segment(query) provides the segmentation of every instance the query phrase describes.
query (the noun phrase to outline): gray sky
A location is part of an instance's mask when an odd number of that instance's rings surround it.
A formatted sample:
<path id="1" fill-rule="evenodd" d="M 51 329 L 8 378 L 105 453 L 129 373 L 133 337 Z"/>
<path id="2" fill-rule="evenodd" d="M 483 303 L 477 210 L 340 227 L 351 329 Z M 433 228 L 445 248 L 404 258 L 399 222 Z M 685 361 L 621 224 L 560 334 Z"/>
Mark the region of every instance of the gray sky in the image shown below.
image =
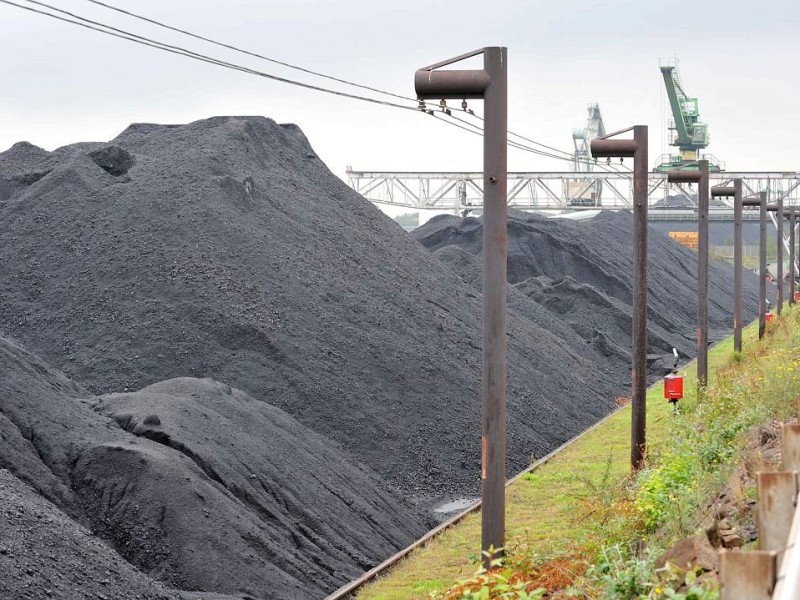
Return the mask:
<path id="1" fill-rule="evenodd" d="M 711 144 L 707 150 L 726 163 L 728 170 L 800 170 L 800 152 L 795 138 L 800 100 L 796 66 L 800 57 L 800 13 L 795 0 L 740 1 L 558 0 L 477 3 L 471 0 L 440 2 L 341 0 L 228 0 L 107 0 L 111 4 L 290 63 L 412 97 L 414 69 L 481 46 L 507 45 L 509 54 L 509 129 L 566 151 L 572 149 L 571 130 L 584 124 L 586 104 L 599 102 L 608 131 L 636 124 L 650 125 L 650 162 L 665 150 L 667 104 L 658 59 L 678 54 L 685 91 L 698 97 L 702 119 L 710 124 Z M 73 142 L 110 140 L 132 122 L 182 123 L 215 115 L 256 114 L 299 125 L 330 169 L 343 178 L 347 164 L 358 170 L 480 170 L 481 139 L 418 113 L 373 106 L 227 70 L 116 39 L 0 4 L 0 151 L 23 139 L 49 149 Z M 186 38 L 79 0 L 44 0 L 77 14 L 280 76 L 344 90 L 341 86 Z M 509 170 L 568 170 L 569 164 L 510 149 Z"/>

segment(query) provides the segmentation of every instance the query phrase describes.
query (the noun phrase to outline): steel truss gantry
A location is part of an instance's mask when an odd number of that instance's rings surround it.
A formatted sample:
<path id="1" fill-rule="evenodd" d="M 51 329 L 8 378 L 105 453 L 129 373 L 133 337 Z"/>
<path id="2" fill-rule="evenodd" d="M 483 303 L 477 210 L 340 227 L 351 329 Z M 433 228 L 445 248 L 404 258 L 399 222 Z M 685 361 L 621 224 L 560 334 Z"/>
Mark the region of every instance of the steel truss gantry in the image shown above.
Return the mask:
<path id="1" fill-rule="evenodd" d="M 483 172 L 391 172 L 357 171 L 349 167 L 346 172 L 349 186 L 375 204 L 421 210 L 449 211 L 458 214 L 481 208 L 483 201 Z M 508 172 L 508 207 L 522 210 L 621 209 L 631 208 L 632 203 L 632 173 L 628 171 L 597 171 L 590 173 L 558 172 Z M 722 172 L 710 172 L 710 185 L 715 186 L 727 186 L 736 178 L 742 178 L 745 195 L 753 195 L 766 190 L 771 203 L 783 198 L 784 205 L 800 205 L 800 172 Z M 649 172 L 648 200 L 652 207 L 669 195 L 682 194 L 693 204 L 697 192 L 688 185 L 668 185 L 666 173 Z M 587 191 L 600 190 L 596 197 L 587 196 Z"/>

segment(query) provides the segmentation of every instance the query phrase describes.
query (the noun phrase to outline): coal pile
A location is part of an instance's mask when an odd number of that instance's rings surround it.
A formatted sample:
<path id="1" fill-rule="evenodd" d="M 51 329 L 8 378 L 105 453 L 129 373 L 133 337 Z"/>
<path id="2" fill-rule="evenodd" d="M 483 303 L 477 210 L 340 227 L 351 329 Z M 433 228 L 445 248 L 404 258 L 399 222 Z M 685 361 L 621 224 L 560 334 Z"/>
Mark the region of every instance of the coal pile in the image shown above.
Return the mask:
<path id="1" fill-rule="evenodd" d="M 480 463 L 481 294 L 325 168 L 298 128 L 257 117 L 220 117 L 185 125 L 132 125 L 111 143 L 82 143 L 49 152 L 21 142 L 0 155 L 0 331 L 37 353 L 40 359 L 7 342 L 0 375 L 0 423 L 9 432 L 0 439 L 0 466 L 155 580 L 173 588 L 263 598 L 316 598 L 391 554 L 424 531 L 426 520 L 400 496 L 425 508 L 445 497 L 478 492 Z M 509 472 L 517 471 L 609 413 L 628 380 L 586 350 L 571 325 L 525 312 L 534 302 L 521 291 L 509 313 Z"/>
<path id="2" fill-rule="evenodd" d="M 620 377 L 630 369 L 632 282 L 632 216 L 626 212 L 605 212 L 586 220 L 555 219 L 512 211 L 508 220 L 508 263 L 509 303 L 539 323 L 555 322 L 568 325 L 578 338 L 563 336 L 565 343 L 588 356 L 594 356 L 599 364 L 607 364 Z M 662 375 L 671 362 L 670 353 L 675 346 L 684 358 L 696 355 L 695 325 L 697 320 L 697 254 L 651 228 L 648 237 L 648 351 L 651 382 Z M 435 218 L 413 232 L 414 237 L 475 287 L 480 288 L 480 253 L 482 249 L 482 220 L 443 215 Z M 709 339 L 713 342 L 729 335 L 732 328 L 733 269 L 729 264 L 711 260 L 709 268 Z M 758 277 L 745 270 L 743 286 L 743 318 L 745 322 L 756 318 L 758 307 Z M 524 307 L 518 297 L 521 293 L 533 302 Z"/>
<path id="3" fill-rule="evenodd" d="M 85 390 L 17 346 L 0 337 L 0 437 L 2 441 L 0 497 L 4 499 L 0 537 L 0 568 L 0 590 L 29 589 L 35 598 L 45 597 L 45 589 L 62 590 L 56 597 L 82 597 L 97 585 L 115 598 L 132 598 L 140 589 L 145 598 L 178 597 L 171 589 L 211 591 L 256 598 L 319 598 L 425 532 L 426 521 L 385 489 L 387 484 L 363 468 L 353 464 L 333 444 L 300 425 L 286 413 L 229 386 L 207 379 L 173 379 L 134 392 L 87 399 Z M 71 564 L 48 560 L 64 551 L 77 570 L 76 576 L 62 577 Z M 20 535 L 31 520 L 42 535 Z M 139 585 L 117 595 L 115 586 L 126 581 Z"/>
<path id="4" fill-rule="evenodd" d="M 121 600 L 177 600 L 188 597 L 167 589 L 138 571 L 97 538 L 4 469 L 0 469 L 0 567 L 0 597 L 9 599 L 70 598 L 113 598 Z"/>
<path id="5" fill-rule="evenodd" d="M 95 393 L 130 391 L 173 377 L 211 377 L 286 411 L 307 427 L 334 440 L 407 495 L 424 498 L 476 491 L 479 473 L 480 299 L 474 290 L 391 221 L 327 170 L 297 127 L 278 125 L 266 118 L 217 118 L 181 126 L 133 125 L 109 144 L 79 144 L 48 153 L 19 145 L 0 155 L 0 170 L 14 191 L 0 213 L 0 289 L 3 330 Z M 531 319 L 512 313 L 513 335 L 510 341 L 510 431 L 513 468 L 549 451 L 608 412 L 618 391 L 590 363 L 566 349 Z"/>

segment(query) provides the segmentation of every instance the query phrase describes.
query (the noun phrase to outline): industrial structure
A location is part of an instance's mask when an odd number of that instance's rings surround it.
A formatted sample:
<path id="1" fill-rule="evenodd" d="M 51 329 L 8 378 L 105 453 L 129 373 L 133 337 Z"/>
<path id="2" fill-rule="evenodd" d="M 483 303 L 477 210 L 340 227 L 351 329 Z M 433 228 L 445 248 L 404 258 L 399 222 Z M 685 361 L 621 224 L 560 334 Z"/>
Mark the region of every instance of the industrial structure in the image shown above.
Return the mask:
<path id="1" fill-rule="evenodd" d="M 658 218 L 658 209 L 686 209 L 689 213 L 696 204 L 696 191 L 685 185 L 667 186 L 666 171 L 687 166 L 701 159 L 709 162 L 711 185 L 724 186 L 741 177 L 745 193 L 751 195 L 765 190 L 771 199 L 780 198 L 788 205 L 800 204 L 800 172 L 725 172 L 723 165 L 712 155 L 700 153 L 710 144 L 708 125 L 700 119 L 698 100 L 685 92 L 677 65 L 677 59 L 667 59 L 659 63 L 672 115 L 667 124 L 670 135 L 670 144 L 678 149 L 678 153 L 663 155 L 649 175 L 648 202 L 653 209 L 650 218 Z M 532 211 L 578 210 L 592 208 L 627 209 L 632 206 L 633 178 L 630 170 L 615 164 L 597 164 L 590 150 L 591 141 L 607 134 L 599 106 L 594 102 L 588 106 L 588 117 L 584 127 L 573 129 L 573 147 L 571 171 L 541 172 L 516 172 L 508 174 L 508 207 Z M 360 171 L 348 167 L 346 175 L 349 185 L 375 204 L 416 209 L 430 209 L 465 214 L 481 208 L 483 201 L 482 174 L 467 172 L 416 172 Z M 670 192 L 679 195 L 678 201 L 669 201 Z"/>
<path id="2" fill-rule="evenodd" d="M 423 172 L 357 171 L 348 167 L 346 174 L 349 185 L 373 203 L 382 206 L 393 206 L 418 210 L 435 210 L 461 214 L 465 211 L 480 210 L 483 202 L 483 174 L 479 172 Z M 630 209 L 632 205 L 632 171 L 602 171 L 582 172 L 578 178 L 573 171 L 533 172 L 508 172 L 508 207 L 529 211 L 558 212 L 588 209 L 579 203 L 589 190 L 599 190 L 594 206 L 603 209 Z M 782 197 L 785 205 L 800 205 L 800 172 L 734 172 L 712 171 L 710 175 L 711 186 L 724 186 L 741 177 L 746 195 L 754 195 L 761 191 L 767 191 L 772 202 Z M 667 212 L 674 217 L 683 212 L 693 215 L 696 204 L 696 189 L 687 183 L 668 186 L 666 172 L 651 171 L 648 175 L 648 200 L 651 207 L 651 219 L 658 217 L 659 212 Z M 684 201 L 683 209 L 672 207 L 668 200 L 669 194 L 679 194 Z"/>
<path id="3" fill-rule="evenodd" d="M 663 172 L 688 165 L 702 159 L 709 160 L 709 171 L 718 171 L 723 169 L 719 162 L 711 155 L 703 155 L 699 153 L 708 146 L 710 140 L 708 125 L 700 120 L 698 101 L 696 97 L 689 97 L 684 90 L 677 65 L 677 59 L 662 59 L 660 67 L 670 105 L 672 116 L 668 123 L 668 127 L 671 145 L 679 149 L 679 154 L 662 156 L 656 169 Z"/>
<path id="4" fill-rule="evenodd" d="M 574 147 L 572 171 L 576 173 L 590 173 L 594 171 L 595 165 L 592 159 L 591 144 L 593 140 L 606 134 L 605 128 L 598 103 L 592 103 L 587 107 L 588 115 L 586 125 L 582 128 L 574 128 L 572 135 Z M 591 180 L 588 186 L 586 178 L 580 177 L 566 183 L 570 206 L 595 206 L 599 205 L 602 189 L 602 181 L 596 180 Z"/>

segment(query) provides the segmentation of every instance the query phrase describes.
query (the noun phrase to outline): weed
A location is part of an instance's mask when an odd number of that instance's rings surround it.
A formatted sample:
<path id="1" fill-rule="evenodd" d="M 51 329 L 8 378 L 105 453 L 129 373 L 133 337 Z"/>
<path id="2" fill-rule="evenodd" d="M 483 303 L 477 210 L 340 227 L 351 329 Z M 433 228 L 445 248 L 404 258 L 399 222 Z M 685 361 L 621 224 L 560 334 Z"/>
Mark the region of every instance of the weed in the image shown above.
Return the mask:
<path id="1" fill-rule="evenodd" d="M 650 582 L 654 576 L 654 568 L 651 560 L 640 558 L 634 554 L 628 546 L 615 545 L 602 550 L 600 560 L 587 571 L 587 577 L 591 582 L 592 578 L 601 582 L 603 595 L 607 600 L 636 599 L 647 596 L 653 586 Z"/>
<path id="2" fill-rule="evenodd" d="M 430 600 L 533 600 L 544 598 L 545 588 L 535 587 L 534 582 L 524 576 L 499 555 L 504 549 L 490 549 L 482 554 L 489 559 L 490 568 L 480 567 L 471 578 L 457 583 L 444 592 L 433 592 L 429 595 Z"/>

